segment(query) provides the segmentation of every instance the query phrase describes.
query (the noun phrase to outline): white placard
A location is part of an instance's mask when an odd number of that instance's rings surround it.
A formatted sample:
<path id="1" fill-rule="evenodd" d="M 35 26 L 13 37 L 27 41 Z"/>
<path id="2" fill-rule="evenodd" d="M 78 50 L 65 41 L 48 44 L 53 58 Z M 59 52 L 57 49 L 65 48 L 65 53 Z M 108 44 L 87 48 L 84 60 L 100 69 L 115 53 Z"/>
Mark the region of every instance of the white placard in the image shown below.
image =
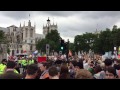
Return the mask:
<path id="1" fill-rule="evenodd" d="M 116 50 L 116 47 L 114 47 L 114 50 Z"/>

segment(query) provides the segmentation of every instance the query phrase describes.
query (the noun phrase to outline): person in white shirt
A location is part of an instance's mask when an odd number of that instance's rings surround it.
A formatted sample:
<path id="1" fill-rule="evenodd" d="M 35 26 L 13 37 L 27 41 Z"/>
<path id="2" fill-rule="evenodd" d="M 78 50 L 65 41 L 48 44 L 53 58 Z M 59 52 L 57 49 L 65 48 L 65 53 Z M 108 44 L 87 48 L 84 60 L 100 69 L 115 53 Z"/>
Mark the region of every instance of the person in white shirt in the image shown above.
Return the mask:
<path id="1" fill-rule="evenodd" d="M 84 69 L 88 70 L 90 66 L 89 67 L 88 60 L 85 60 L 83 65 L 84 67 Z"/>

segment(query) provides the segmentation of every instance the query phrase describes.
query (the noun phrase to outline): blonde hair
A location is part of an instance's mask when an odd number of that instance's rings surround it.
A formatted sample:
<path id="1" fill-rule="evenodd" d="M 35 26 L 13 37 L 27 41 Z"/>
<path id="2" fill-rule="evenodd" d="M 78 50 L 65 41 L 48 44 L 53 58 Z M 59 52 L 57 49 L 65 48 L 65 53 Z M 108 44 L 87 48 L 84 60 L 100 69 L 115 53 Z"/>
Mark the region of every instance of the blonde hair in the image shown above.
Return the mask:
<path id="1" fill-rule="evenodd" d="M 81 69 L 77 71 L 75 77 L 75 79 L 93 79 L 93 77 L 91 73 L 87 70 L 83 69 Z"/>

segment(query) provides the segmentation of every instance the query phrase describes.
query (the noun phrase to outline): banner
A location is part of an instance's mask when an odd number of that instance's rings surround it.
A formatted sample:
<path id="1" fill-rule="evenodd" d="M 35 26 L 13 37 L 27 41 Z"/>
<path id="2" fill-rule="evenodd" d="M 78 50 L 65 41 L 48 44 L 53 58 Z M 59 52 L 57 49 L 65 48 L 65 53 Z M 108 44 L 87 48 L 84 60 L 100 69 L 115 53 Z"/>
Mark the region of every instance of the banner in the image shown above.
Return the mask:
<path id="1" fill-rule="evenodd" d="M 37 57 L 38 63 L 45 62 L 46 62 L 47 58 L 48 57 L 38 57 L 38 59 Z"/>

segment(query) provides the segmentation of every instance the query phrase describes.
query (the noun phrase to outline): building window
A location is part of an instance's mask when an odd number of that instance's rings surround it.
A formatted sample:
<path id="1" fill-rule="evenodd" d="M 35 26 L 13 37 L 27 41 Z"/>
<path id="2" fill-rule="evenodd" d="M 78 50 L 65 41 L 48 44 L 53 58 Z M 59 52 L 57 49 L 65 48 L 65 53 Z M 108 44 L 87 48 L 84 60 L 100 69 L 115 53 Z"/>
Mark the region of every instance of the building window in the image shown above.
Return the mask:
<path id="1" fill-rule="evenodd" d="M 23 53 L 23 50 L 21 50 L 21 53 Z"/>
<path id="2" fill-rule="evenodd" d="M 33 29 L 31 29 L 30 33 L 30 37 L 33 37 Z"/>
<path id="3" fill-rule="evenodd" d="M 22 34 L 22 41 L 23 39 L 23 32 Z"/>
<path id="4" fill-rule="evenodd" d="M 28 29 L 26 29 L 26 38 L 28 34 Z"/>
<path id="5" fill-rule="evenodd" d="M 30 50 L 32 50 L 32 44 L 30 47 Z"/>
<path id="6" fill-rule="evenodd" d="M 20 45 L 20 48 L 22 48 L 22 45 Z"/>
<path id="7" fill-rule="evenodd" d="M 12 50 L 12 56 L 14 56 L 14 50 Z"/>
<path id="8" fill-rule="evenodd" d="M 19 53 L 19 50 L 17 50 L 17 53 Z"/>

